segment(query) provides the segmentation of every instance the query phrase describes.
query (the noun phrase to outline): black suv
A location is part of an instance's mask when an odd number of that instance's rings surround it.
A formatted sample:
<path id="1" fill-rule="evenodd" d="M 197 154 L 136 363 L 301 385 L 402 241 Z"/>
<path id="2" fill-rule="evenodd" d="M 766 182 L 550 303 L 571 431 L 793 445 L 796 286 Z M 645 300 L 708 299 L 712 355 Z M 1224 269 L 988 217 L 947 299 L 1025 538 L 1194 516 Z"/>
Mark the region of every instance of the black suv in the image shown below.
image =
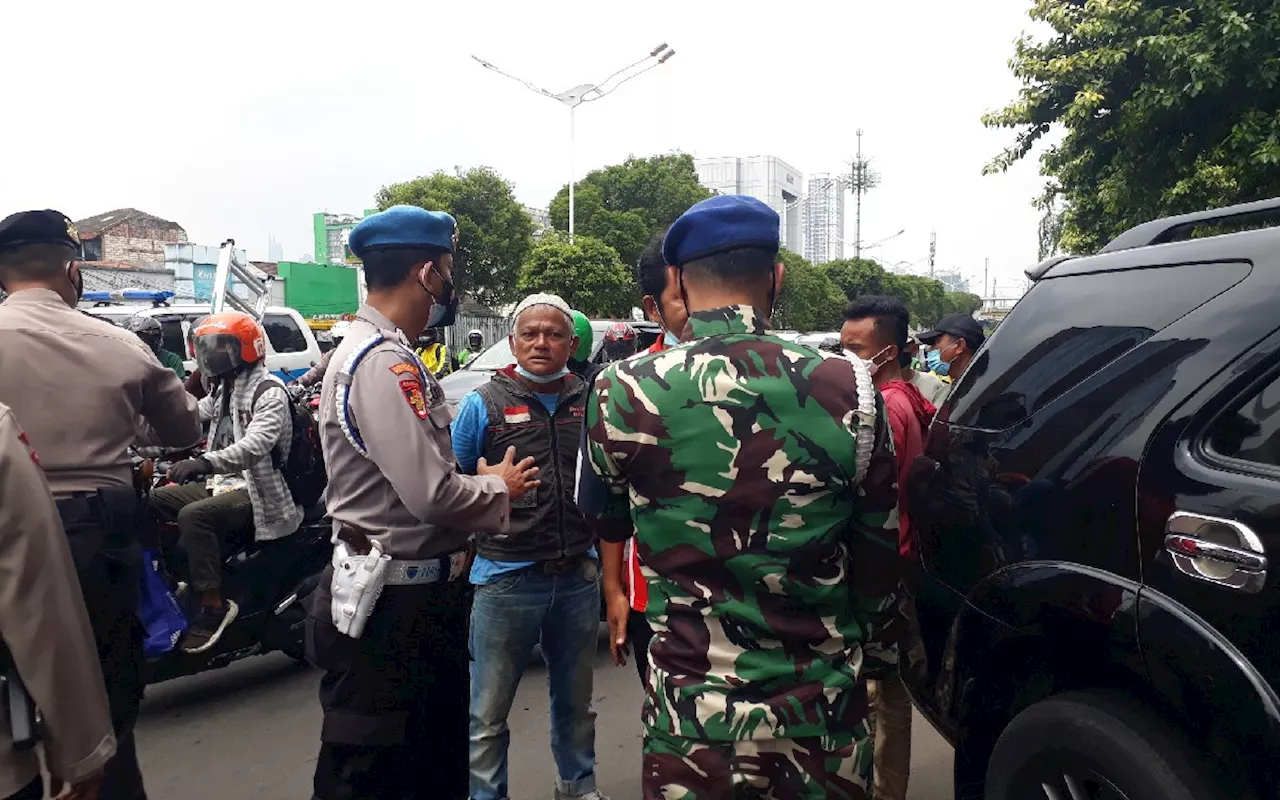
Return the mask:
<path id="1" fill-rule="evenodd" d="M 1095 256 L 1051 259 L 1027 271 L 1035 283 L 985 344 L 942 406 L 909 483 L 921 557 L 913 581 L 922 647 L 903 660 L 902 673 L 919 709 L 955 747 L 956 797 L 995 800 L 1272 798 L 1280 794 L 1280 585 L 1267 552 L 1280 554 L 1280 227 L 1280 199 L 1153 221 L 1125 232 Z"/>

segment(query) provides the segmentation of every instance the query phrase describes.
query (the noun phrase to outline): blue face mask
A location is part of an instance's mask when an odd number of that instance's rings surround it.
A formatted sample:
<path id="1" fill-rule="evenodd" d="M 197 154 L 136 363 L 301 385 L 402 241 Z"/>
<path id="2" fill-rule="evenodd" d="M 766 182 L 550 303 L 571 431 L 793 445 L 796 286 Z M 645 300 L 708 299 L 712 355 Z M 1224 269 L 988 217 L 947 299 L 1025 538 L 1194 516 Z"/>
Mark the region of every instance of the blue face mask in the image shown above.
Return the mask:
<path id="1" fill-rule="evenodd" d="M 664 343 L 667 347 L 672 347 L 680 344 L 681 342 L 678 336 L 669 331 L 665 331 L 663 339 Z"/>
<path id="2" fill-rule="evenodd" d="M 547 375 L 535 375 L 517 364 L 514 371 L 522 377 L 536 384 L 547 384 L 557 381 L 570 374 L 570 370 L 566 366 L 557 372 Z"/>

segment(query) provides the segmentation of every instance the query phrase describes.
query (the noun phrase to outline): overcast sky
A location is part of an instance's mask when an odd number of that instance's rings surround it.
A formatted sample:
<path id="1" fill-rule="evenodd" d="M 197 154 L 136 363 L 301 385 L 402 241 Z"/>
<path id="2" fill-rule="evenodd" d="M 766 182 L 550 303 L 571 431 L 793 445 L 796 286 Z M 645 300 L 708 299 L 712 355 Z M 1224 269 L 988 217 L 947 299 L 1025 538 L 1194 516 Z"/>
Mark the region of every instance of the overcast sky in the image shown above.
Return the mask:
<path id="1" fill-rule="evenodd" d="M 0 49 L 6 111 L 0 127 L 0 213 L 51 206 L 77 218 L 129 206 L 181 223 L 194 243 L 216 245 L 230 236 L 261 260 L 273 235 L 289 259 L 313 252 L 310 215 L 317 210 L 359 213 L 382 185 L 457 166 L 490 165 L 513 182 L 519 201 L 543 208 L 568 176 L 567 109 L 483 69 L 468 57 L 473 53 L 555 92 L 604 77 L 665 41 L 678 52 L 669 62 L 577 113 L 578 172 L 639 156 L 679 150 L 702 156 L 777 155 L 806 174 L 846 170 L 859 126 L 883 185 L 864 198 L 863 240 L 871 244 L 905 228 L 907 232 L 871 252 L 888 262 L 917 262 L 925 272 L 930 230 L 937 229 L 939 267 L 958 267 L 980 285 L 985 257 L 1002 296 L 1021 286 L 1023 268 L 1035 260 L 1037 214 L 1029 205 L 1042 183 L 1033 160 L 1002 176 L 982 177 L 981 166 L 1012 139 L 1012 132 L 984 130 L 979 115 L 1012 99 L 1019 85 L 1006 67 L 1017 35 L 1029 28 L 1029 0 L 932 0 L 785 2 L 698 0 L 482 2 L 231 0 L 199 4 L 142 0 L 42 3 L 3 0 L 4 45 Z M 851 201 L 845 239 L 855 239 Z"/>

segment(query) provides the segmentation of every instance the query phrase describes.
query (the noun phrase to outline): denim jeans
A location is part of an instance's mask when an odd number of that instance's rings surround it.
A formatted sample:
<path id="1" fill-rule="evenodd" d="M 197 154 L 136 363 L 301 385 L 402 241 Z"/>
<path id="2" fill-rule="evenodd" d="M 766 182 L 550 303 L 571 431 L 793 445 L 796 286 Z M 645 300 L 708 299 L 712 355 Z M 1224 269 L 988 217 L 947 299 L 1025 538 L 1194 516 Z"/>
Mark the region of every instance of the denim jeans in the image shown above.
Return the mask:
<path id="1" fill-rule="evenodd" d="M 538 565 L 503 575 L 475 589 L 469 636 L 471 655 L 470 736 L 470 800 L 505 800 L 508 796 L 508 751 L 510 736 L 507 720 L 520 679 L 538 641 L 547 665 L 550 695 L 551 749 L 558 771 L 557 787 L 563 794 L 578 795 L 595 790 L 595 713 L 591 707 L 594 659 L 598 641 L 600 602 L 598 561 L 586 558 L 578 568 L 561 575 L 545 574 Z"/>

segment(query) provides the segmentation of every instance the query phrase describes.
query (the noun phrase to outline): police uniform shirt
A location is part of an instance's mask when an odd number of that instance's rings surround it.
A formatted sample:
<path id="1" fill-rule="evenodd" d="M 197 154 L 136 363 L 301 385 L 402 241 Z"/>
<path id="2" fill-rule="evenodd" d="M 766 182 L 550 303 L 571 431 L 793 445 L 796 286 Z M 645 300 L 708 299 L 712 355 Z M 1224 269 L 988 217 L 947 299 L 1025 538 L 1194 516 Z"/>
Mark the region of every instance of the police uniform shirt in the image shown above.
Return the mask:
<path id="1" fill-rule="evenodd" d="M 0 306 L 0 401 L 14 409 L 39 453 L 54 496 L 60 499 L 77 492 L 132 485 L 132 467 L 127 448 L 136 441 L 138 416 L 149 422 L 158 444 L 175 450 L 197 446 L 202 434 L 194 397 L 185 391 L 182 382 L 136 335 L 70 307 L 57 293 L 46 289 L 26 289 L 13 293 Z"/>
<path id="2" fill-rule="evenodd" d="M 397 559 L 422 559 L 445 555 L 465 547 L 473 531 L 507 531 L 509 498 L 504 480 L 495 476 L 466 476 L 457 471 L 449 430 L 452 414 L 437 382 L 412 353 L 408 341 L 390 320 L 370 306 L 363 305 L 335 354 L 323 381 L 320 418 L 321 438 L 328 474 L 327 505 L 337 530 L 343 523 L 359 528 L 383 545 L 386 553 Z M 342 429 L 335 400 L 340 374 L 345 372 L 352 355 L 379 329 L 386 339 L 367 353 L 355 369 L 349 394 L 349 413 L 369 456 L 364 456 L 353 446 Z"/>

